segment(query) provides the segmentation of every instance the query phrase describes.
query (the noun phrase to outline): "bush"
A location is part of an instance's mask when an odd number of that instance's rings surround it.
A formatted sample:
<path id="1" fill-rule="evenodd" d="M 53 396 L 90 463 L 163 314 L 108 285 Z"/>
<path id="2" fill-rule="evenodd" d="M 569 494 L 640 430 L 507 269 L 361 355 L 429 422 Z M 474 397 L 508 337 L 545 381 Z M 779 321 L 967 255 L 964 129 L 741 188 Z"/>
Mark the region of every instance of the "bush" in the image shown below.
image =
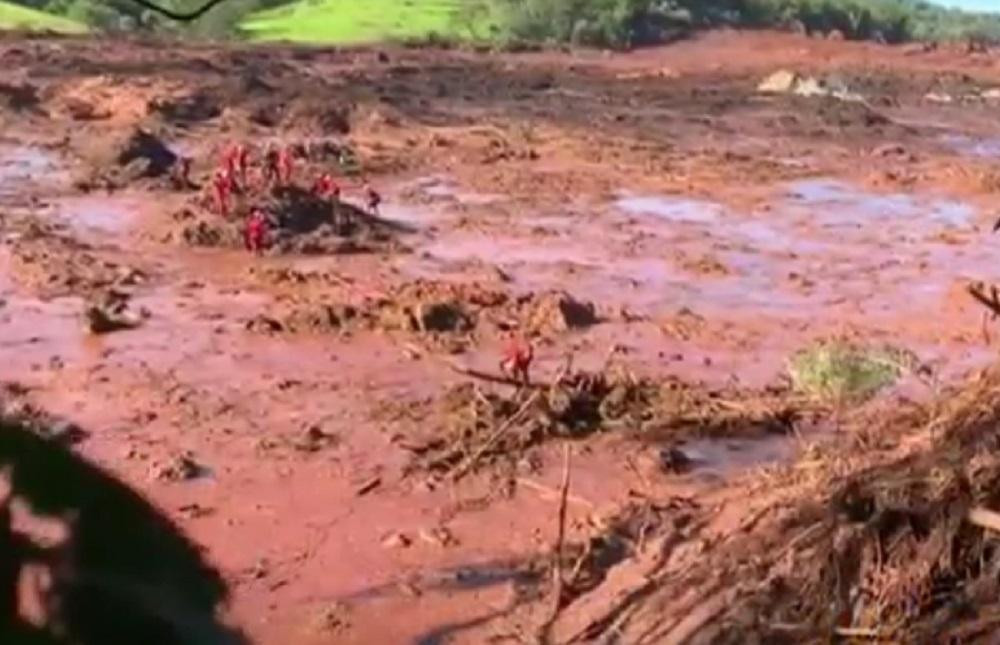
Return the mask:
<path id="1" fill-rule="evenodd" d="M 913 0 L 486 0 L 501 40 L 525 42 L 568 42 L 576 44 L 620 48 L 663 42 L 692 29 L 728 25 L 766 28 L 800 23 L 811 33 L 827 33 L 838 30 L 848 38 L 858 40 L 877 39 L 895 43 L 911 40 L 976 40 L 980 42 L 1000 42 L 1000 16 L 980 15 L 942 8 Z"/>

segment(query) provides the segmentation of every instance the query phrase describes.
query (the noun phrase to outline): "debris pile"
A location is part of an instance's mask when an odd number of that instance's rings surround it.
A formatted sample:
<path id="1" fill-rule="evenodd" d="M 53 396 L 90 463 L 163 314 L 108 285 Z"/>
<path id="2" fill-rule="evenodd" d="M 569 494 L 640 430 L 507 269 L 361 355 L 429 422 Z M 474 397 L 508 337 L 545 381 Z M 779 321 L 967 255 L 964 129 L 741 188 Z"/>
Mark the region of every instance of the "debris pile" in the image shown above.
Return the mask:
<path id="1" fill-rule="evenodd" d="M 282 270 L 280 275 L 270 275 L 269 279 L 299 283 L 318 282 L 324 287 L 331 279 L 339 288 L 331 289 L 326 295 L 292 296 L 279 305 L 279 313 L 258 316 L 247 322 L 248 329 L 267 332 L 310 333 L 342 333 L 356 331 L 410 332 L 434 336 L 467 336 L 473 341 L 472 335 L 498 336 L 506 330 L 517 329 L 529 337 L 550 337 L 574 329 L 581 329 L 601 322 L 592 303 L 577 300 L 565 292 L 532 292 L 516 296 L 476 282 L 458 283 L 429 280 L 417 280 L 396 285 L 384 291 L 376 289 L 362 290 L 355 285 L 338 282 L 328 275 L 310 275 Z"/>
<path id="2" fill-rule="evenodd" d="M 75 184 L 77 188 L 86 192 L 98 189 L 113 190 L 119 189 L 139 180 L 157 179 L 168 176 L 181 160 L 180 156 L 170 149 L 159 136 L 148 130 L 136 127 L 122 136 L 112 136 L 104 144 L 88 149 L 88 158 L 84 159 L 82 174 L 76 179 Z"/>
<path id="3" fill-rule="evenodd" d="M 33 217 L 11 223 L 11 228 L 17 232 L 9 241 L 11 275 L 19 284 L 32 290 L 45 299 L 69 295 L 85 295 L 94 291 L 117 285 L 132 284 L 142 279 L 142 273 L 130 267 L 102 259 L 91 246 L 66 234 L 50 224 L 42 223 Z"/>
<path id="4" fill-rule="evenodd" d="M 84 310 L 84 325 L 87 332 L 92 334 L 99 335 L 135 328 L 141 325 L 144 320 L 149 317 L 149 312 L 145 310 L 134 310 L 129 306 L 130 295 L 111 288 L 90 299 Z"/>
<path id="5" fill-rule="evenodd" d="M 718 391 L 672 378 L 661 380 L 637 377 L 619 365 L 597 372 L 563 370 L 550 384 L 533 384 L 509 394 L 484 391 L 477 383 L 467 382 L 451 389 L 415 418 L 422 427 L 427 417 L 445 419 L 442 431 L 424 441 L 404 441 L 415 456 L 415 468 L 439 472 L 463 473 L 478 466 L 503 459 L 516 460 L 530 448 L 554 437 L 581 438 L 597 432 L 615 430 L 626 432 L 646 441 L 670 441 L 692 436 L 742 436 L 790 432 L 808 409 L 808 404 L 782 391 L 760 392 Z"/>
<path id="6" fill-rule="evenodd" d="M 736 484 L 758 494 L 759 507 L 745 510 L 741 526 L 714 534 L 709 527 L 716 510 L 692 517 L 683 535 L 664 529 L 659 540 L 651 534 L 646 538 L 653 549 L 640 557 L 654 562 L 642 575 L 605 585 L 564 608 L 554 626 L 558 642 L 596 638 L 614 625 L 622 642 L 799 642 L 850 638 L 896 642 L 992 642 L 1000 629 L 1000 552 L 995 545 L 1000 529 L 1000 442 L 996 430 L 1000 421 L 1000 367 L 994 367 L 926 408 L 907 407 L 877 425 L 868 417 L 854 419 L 850 432 L 808 451 L 798 462 Z"/>

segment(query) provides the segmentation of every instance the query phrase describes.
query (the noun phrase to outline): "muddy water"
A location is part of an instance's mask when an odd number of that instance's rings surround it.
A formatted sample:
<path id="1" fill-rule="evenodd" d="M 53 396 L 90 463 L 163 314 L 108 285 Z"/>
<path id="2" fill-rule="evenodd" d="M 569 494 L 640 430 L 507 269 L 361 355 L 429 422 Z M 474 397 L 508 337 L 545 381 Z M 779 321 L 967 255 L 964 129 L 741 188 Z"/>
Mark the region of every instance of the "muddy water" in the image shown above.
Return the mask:
<path id="1" fill-rule="evenodd" d="M 970 156 L 990 159 L 995 158 L 1000 158 L 1000 138 L 996 137 L 976 137 L 959 134 L 951 134 L 942 136 L 942 142 L 949 148 L 961 154 Z"/>
<path id="2" fill-rule="evenodd" d="M 424 608 L 409 621 L 385 626 L 382 642 L 400 642 L 448 629 L 449 622 L 476 615 L 484 598 L 499 608 L 510 595 L 510 567 L 495 567 L 493 561 L 537 552 L 553 501 L 524 491 L 481 512 L 445 514 L 453 491 L 408 491 L 397 478 L 407 456 L 366 417 L 379 400 L 425 396 L 430 386 L 451 383 L 456 377 L 434 361 L 404 361 L 400 349 L 382 337 L 272 339 L 245 333 L 239 321 L 266 307 L 267 297 L 246 289 L 246 271 L 257 261 L 240 254 L 197 254 L 173 248 L 141 247 L 132 234 L 145 205 L 126 194 L 112 199 L 57 199 L 47 215 L 71 227 L 78 236 L 148 263 L 153 269 L 149 283 L 135 287 L 135 304 L 152 310 L 150 321 L 139 329 L 92 339 L 79 329 L 79 299 L 39 302 L 13 289 L 0 262 L 0 345 L 10 357 L 8 376 L 43 387 L 47 406 L 101 432 L 85 443 L 85 452 L 143 488 L 168 509 L 192 504 L 225 511 L 184 523 L 235 581 L 236 615 L 269 642 L 287 642 L 287 624 L 309 622 L 318 607 L 344 599 L 363 604 L 356 617 L 378 627 L 380 610 L 404 614 L 414 601 L 398 589 L 401 580 L 417 580 Z M 567 348 L 576 352 L 581 367 L 599 367 L 610 345 L 626 344 L 628 360 L 651 370 L 710 380 L 772 381 L 790 352 L 818 331 L 816 321 L 867 325 L 865 329 L 952 359 L 975 343 L 958 343 L 935 324 L 900 325 L 901 319 L 943 308 L 958 270 L 977 271 L 990 246 L 973 230 L 976 213 L 957 203 L 868 194 L 843 184 L 820 182 L 780 187 L 769 209 L 748 213 L 684 197 L 630 194 L 593 212 L 549 212 L 500 218 L 491 214 L 492 199 L 470 198 L 451 182 L 437 180 L 428 184 L 431 196 L 450 198 L 432 208 L 388 204 L 386 216 L 416 227 L 413 256 L 373 260 L 361 269 L 371 279 L 390 265 L 414 274 L 468 277 L 469 265 L 497 266 L 510 276 L 512 290 L 562 288 L 612 311 L 624 304 L 651 318 L 631 325 L 611 315 L 608 322 L 540 349 L 540 370 L 555 369 Z M 697 472 L 719 476 L 789 455 L 796 446 L 786 438 L 756 442 L 694 442 L 685 447 L 697 459 Z M 573 493 L 589 502 L 579 517 L 625 493 L 620 464 L 598 450 L 577 458 Z M 191 486 L 150 482 L 146 471 L 158 458 L 180 449 L 191 450 L 213 475 Z M 408 549 L 388 549 L 381 541 L 394 531 L 413 536 L 445 522 L 464 546 L 446 551 L 421 542 Z M 288 447 L 309 424 L 318 424 L 342 441 L 335 450 L 305 457 Z M 708 329 L 689 338 L 663 332 L 658 321 L 684 307 L 703 317 Z M 474 228 L 459 224 L 446 205 L 451 197 L 473 208 Z M 470 364 L 495 365 L 496 347 L 486 346 L 464 358 Z M 437 584 L 436 572 L 468 570 L 464 585 Z M 377 474 L 384 479 L 377 495 L 357 496 L 357 485 Z M 20 196 L 27 172 L 12 173 L 0 187 Z M 342 269 L 346 261 L 302 259 L 303 266 Z M 977 330 L 974 312 L 948 318 Z M 547 469 L 545 488 L 557 487 L 555 470 Z M 247 574 L 263 561 L 269 563 L 267 575 Z"/>
<path id="3" fill-rule="evenodd" d="M 499 267 L 517 290 L 561 288 L 611 309 L 622 305 L 654 319 L 688 309 L 730 330 L 723 335 L 680 342 L 623 329 L 613 332 L 592 331 L 585 335 L 596 342 L 610 342 L 613 337 L 633 339 L 641 361 L 656 366 L 650 356 L 701 356 L 719 375 L 752 382 L 761 376 L 761 363 L 771 366 L 769 378 L 780 375 L 785 357 L 815 336 L 846 332 L 906 345 L 951 377 L 990 361 L 993 351 L 983 344 L 977 311 L 961 296 L 962 284 L 971 279 L 999 280 L 1000 270 L 992 260 L 996 241 L 981 231 L 981 214 L 974 206 L 941 196 L 876 193 L 840 180 L 821 178 L 775 186 L 772 199 L 753 209 L 733 209 L 716 202 L 679 195 L 658 195 L 624 192 L 604 210 L 591 213 L 550 213 L 492 222 L 489 207 L 476 212 L 480 227 L 474 234 L 437 225 L 433 239 L 418 246 L 416 255 L 402 263 L 403 269 L 421 275 L 460 273 L 472 267 Z"/>

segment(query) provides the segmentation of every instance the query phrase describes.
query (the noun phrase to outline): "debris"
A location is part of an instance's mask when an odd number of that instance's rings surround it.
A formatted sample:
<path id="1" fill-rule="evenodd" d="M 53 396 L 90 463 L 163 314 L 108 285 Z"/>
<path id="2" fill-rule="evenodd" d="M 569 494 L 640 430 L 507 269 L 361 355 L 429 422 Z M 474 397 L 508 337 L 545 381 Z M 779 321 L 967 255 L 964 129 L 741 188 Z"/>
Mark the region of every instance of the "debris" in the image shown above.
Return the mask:
<path id="1" fill-rule="evenodd" d="M 355 496 L 363 496 L 373 491 L 382 485 L 382 478 L 379 476 L 373 476 L 355 488 Z"/>
<path id="2" fill-rule="evenodd" d="M 152 464 L 150 472 L 152 478 L 163 481 L 186 481 L 200 477 L 207 473 L 207 469 L 195 461 L 192 453 L 186 452 L 175 456 L 165 462 Z"/>
<path id="3" fill-rule="evenodd" d="M 551 597 L 551 607 L 545 620 L 539 628 L 540 642 L 549 642 L 551 630 L 563 606 L 563 591 L 565 583 L 563 568 L 563 554 L 566 530 L 567 502 L 570 483 L 571 449 L 569 443 L 564 443 L 563 471 L 562 482 L 560 489 L 559 505 L 557 511 L 557 534 L 553 549 L 552 575 L 553 585 Z"/>
<path id="4" fill-rule="evenodd" d="M 864 102 L 863 96 L 850 90 L 842 83 L 837 83 L 812 77 L 804 77 L 788 70 L 779 70 L 764 79 L 758 84 L 757 91 L 764 94 L 792 94 L 805 97 L 824 97 L 828 96 L 845 102 Z"/>
<path id="5" fill-rule="evenodd" d="M 343 603 L 336 602 L 324 606 L 317 612 L 314 623 L 314 627 L 318 632 L 329 633 L 339 633 L 348 630 L 351 625 L 349 619 L 350 608 Z"/>
<path id="6" fill-rule="evenodd" d="M 950 94 L 935 92 L 930 92 L 924 95 L 924 100 L 931 103 L 948 104 L 952 103 L 954 101 L 954 97 Z"/>
<path id="7" fill-rule="evenodd" d="M 293 444 L 296 449 L 305 452 L 317 452 L 325 448 L 337 445 L 339 442 L 337 435 L 325 433 L 318 425 L 312 424 L 307 426 L 300 436 Z"/>
<path id="8" fill-rule="evenodd" d="M 517 461 L 529 448 L 557 437 L 583 437 L 600 431 L 625 430 L 647 442 L 666 442 L 689 436 L 758 436 L 772 432 L 789 433 L 800 419 L 824 408 L 823 404 L 784 390 L 757 391 L 719 390 L 670 378 L 664 380 L 638 377 L 616 363 L 602 372 L 562 371 L 548 384 L 537 384 L 511 391 L 507 396 L 480 389 L 476 383 L 466 381 L 416 410 L 408 403 L 407 416 L 423 427 L 425 415 L 448 419 L 442 436 L 420 442 L 421 452 L 413 454 L 413 466 L 435 471 L 444 471 L 455 481 L 483 465 L 502 460 Z"/>
<path id="9" fill-rule="evenodd" d="M 682 473 L 691 469 L 694 464 L 694 460 L 686 453 L 678 447 L 671 446 L 662 448 L 658 452 L 658 462 L 662 471 L 669 473 Z"/>
<path id="10" fill-rule="evenodd" d="M 454 546 L 458 543 L 452 534 L 450 530 L 444 527 L 436 527 L 432 528 L 420 530 L 419 537 L 426 542 L 432 545 L 443 548 Z"/>
<path id="11" fill-rule="evenodd" d="M 761 93 L 789 93 L 794 89 L 799 79 L 797 74 L 788 70 L 778 70 L 767 77 L 758 84 L 757 91 Z"/>
<path id="12" fill-rule="evenodd" d="M 404 549 L 412 545 L 412 540 L 402 532 L 392 532 L 381 539 L 381 544 L 384 548 L 393 549 Z"/>
<path id="13" fill-rule="evenodd" d="M 125 293 L 110 289 L 98 294 L 84 310 L 85 329 L 90 333 L 99 335 L 138 327 L 148 315 L 147 311 L 143 310 L 135 312 L 128 309 L 129 296 Z"/>

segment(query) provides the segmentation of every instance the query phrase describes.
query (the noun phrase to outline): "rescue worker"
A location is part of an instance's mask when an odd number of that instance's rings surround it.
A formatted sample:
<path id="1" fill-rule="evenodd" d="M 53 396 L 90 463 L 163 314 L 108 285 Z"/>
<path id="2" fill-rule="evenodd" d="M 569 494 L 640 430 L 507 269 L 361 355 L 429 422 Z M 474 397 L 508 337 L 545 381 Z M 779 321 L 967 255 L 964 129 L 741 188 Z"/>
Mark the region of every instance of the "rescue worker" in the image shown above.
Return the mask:
<path id="1" fill-rule="evenodd" d="M 324 173 L 317 178 L 313 185 L 312 192 L 317 198 L 324 199 L 330 199 L 334 201 L 339 201 L 340 195 L 340 187 L 330 173 Z"/>
<path id="2" fill-rule="evenodd" d="M 277 166 L 279 180 L 281 186 L 286 187 L 291 186 L 292 175 L 294 167 L 294 159 L 293 152 L 290 146 L 283 146 L 278 153 Z"/>
<path id="3" fill-rule="evenodd" d="M 529 374 L 532 361 L 534 357 L 531 343 L 512 334 L 503 350 L 502 358 L 499 364 L 500 369 L 503 374 L 523 386 L 527 386 L 530 382 Z"/>
<path id="4" fill-rule="evenodd" d="M 255 207 L 251 210 L 246 222 L 245 237 L 245 243 L 247 250 L 252 253 L 259 254 L 266 248 L 267 240 L 267 236 L 269 232 L 269 223 L 267 217 L 261 208 Z"/>
<path id="5" fill-rule="evenodd" d="M 263 175 L 264 175 L 264 184 L 272 187 L 276 186 L 280 183 L 279 154 L 273 144 L 269 145 L 265 154 Z"/>
<path id="6" fill-rule="evenodd" d="M 224 217 L 228 217 L 230 210 L 230 200 L 233 190 L 233 180 L 231 175 L 224 169 L 218 169 L 214 175 L 212 183 L 217 211 Z"/>
<path id="7" fill-rule="evenodd" d="M 381 201 L 381 196 L 371 185 L 366 179 L 363 185 L 363 192 L 365 196 L 367 209 L 370 215 L 375 216 L 379 216 L 379 208 Z"/>
<path id="8" fill-rule="evenodd" d="M 247 190 L 247 181 L 249 162 L 249 151 L 246 145 L 242 143 L 235 143 L 226 150 L 223 159 L 223 166 L 232 177 L 238 177 L 240 186 L 243 190 Z"/>

